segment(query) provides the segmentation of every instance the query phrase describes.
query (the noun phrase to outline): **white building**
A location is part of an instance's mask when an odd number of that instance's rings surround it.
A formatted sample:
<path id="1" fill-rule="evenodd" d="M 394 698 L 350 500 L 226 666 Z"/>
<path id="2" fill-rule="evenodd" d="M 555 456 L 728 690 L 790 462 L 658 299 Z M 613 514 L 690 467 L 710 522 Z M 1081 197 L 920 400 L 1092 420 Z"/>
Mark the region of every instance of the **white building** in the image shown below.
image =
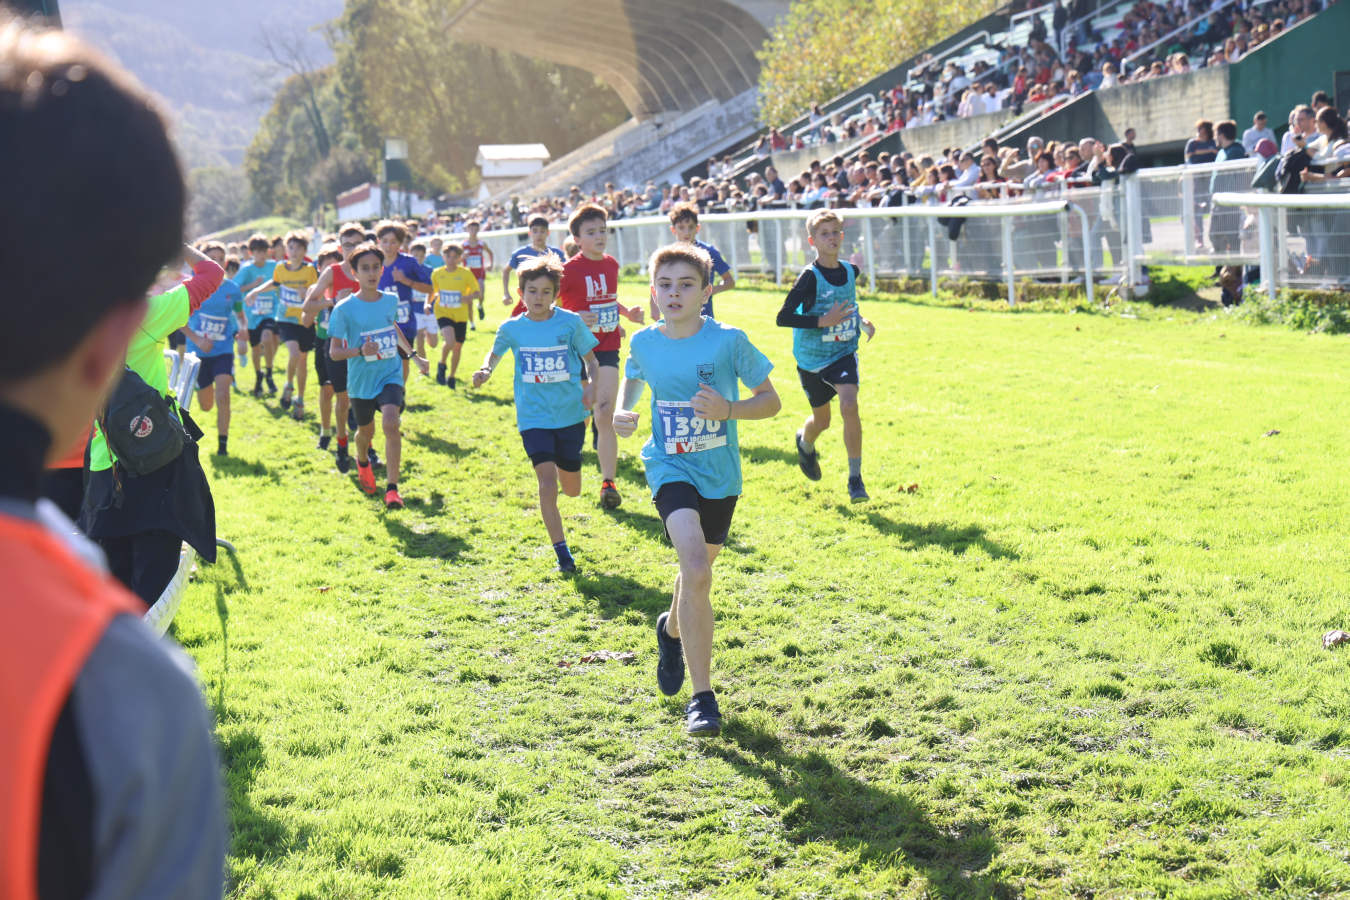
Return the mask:
<path id="1" fill-rule="evenodd" d="M 475 164 L 480 168 L 481 180 L 477 198 L 482 200 L 509 189 L 515 183 L 542 169 L 549 161 L 551 156 L 545 145 L 536 143 L 511 145 L 479 145 Z"/>
<path id="2" fill-rule="evenodd" d="M 384 187 L 370 183 L 366 183 L 341 193 L 336 200 L 337 216 L 340 221 L 377 218 L 381 215 Z M 393 187 L 389 192 L 389 211 L 390 215 L 419 217 L 434 210 L 434 202 L 419 195 Z"/>

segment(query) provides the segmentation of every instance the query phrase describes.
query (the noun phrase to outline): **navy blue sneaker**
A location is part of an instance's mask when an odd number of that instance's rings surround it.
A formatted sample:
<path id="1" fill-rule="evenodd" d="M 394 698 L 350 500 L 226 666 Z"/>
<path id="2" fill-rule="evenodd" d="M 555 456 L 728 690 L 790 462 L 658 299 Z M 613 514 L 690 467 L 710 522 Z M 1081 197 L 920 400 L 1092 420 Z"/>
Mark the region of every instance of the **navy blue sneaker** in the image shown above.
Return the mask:
<path id="1" fill-rule="evenodd" d="M 696 737 L 710 737 L 719 735 L 722 719 L 714 693 L 710 690 L 694 695 L 686 708 L 687 720 L 687 734 Z"/>
<path id="2" fill-rule="evenodd" d="M 819 481 L 822 475 L 819 463 L 819 455 L 817 451 L 806 452 L 802 439 L 802 431 L 797 431 L 796 436 L 796 442 L 797 458 L 800 469 L 807 478 L 814 481 Z"/>
<path id="3" fill-rule="evenodd" d="M 684 681 L 685 669 L 681 640 L 670 636 L 665 628 L 669 617 L 669 611 L 659 614 L 656 624 L 659 657 L 657 671 L 658 686 L 662 693 L 668 696 L 678 693 Z"/>

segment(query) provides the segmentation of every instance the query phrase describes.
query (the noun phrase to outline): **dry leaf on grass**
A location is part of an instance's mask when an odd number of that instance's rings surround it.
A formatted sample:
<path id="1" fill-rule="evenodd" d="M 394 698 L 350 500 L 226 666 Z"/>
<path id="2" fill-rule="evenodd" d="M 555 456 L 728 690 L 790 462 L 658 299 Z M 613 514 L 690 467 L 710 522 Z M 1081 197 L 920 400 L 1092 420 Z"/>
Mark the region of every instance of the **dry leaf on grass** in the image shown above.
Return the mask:
<path id="1" fill-rule="evenodd" d="M 580 657 L 579 662 L 583 664 L 611 661 L 616 661 L 626 664 L 630 664 L 636 661 L 636 654 L 632 651 L 597 650 L 586 653 Z M 555 664 L 560 668 L 569 668 L 576 664 L 570 660 L 560 660 Z"/>
<path id="2" fill-rule="evenodd" d="M 1324 635 L 1322 640 L 1324 648 L 1329 650 L 1343 643 L 1350 642 L 1350 634 L 1342 630 L 1333 630 L 1328 632 Z"/>
<path id="3" fill-rule="evenodd" d="M 1267 437 L 1278 435 L 1281 433 L 1278 429 L 1273 429 L 1265 432 L 1264 436 Z"/>

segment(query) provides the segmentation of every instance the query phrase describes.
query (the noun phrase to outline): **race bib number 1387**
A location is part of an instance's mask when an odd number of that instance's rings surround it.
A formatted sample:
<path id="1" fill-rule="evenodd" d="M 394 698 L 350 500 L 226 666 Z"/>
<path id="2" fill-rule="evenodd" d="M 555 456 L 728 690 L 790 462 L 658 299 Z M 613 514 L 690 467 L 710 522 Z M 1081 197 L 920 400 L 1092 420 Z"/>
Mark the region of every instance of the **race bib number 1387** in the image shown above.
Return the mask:
<path id="1" fill-rule="evenodd" d="M 724 422 L 704 419 L 695 415 L 690 402 L 667 401 L 656 401 L 657 414 L 661 421 L 666 453 L 671 455 L 704 451 L 725 446 L 728 441 Z"/>

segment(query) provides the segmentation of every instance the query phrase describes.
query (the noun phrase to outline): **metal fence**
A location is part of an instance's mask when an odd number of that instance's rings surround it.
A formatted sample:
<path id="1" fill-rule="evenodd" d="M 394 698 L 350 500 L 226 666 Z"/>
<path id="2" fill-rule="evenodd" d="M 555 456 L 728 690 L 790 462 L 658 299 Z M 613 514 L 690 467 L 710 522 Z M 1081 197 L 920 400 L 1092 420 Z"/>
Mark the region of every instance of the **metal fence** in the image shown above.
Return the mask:
<path id="1" fill-rule="evenodd" d="M 1084 281 L 1091 297 L 1094 280 L 1113 280 L 1130 290 L 1144 282 L 1144 267 L 1158 265 L 1257 266 L 1262 260 L 1261 240 L 1267 240 L 1280 285 L 1342 289 L 1350 285 L 1350 191 L 1321 201 L 1318 194 L 1293 195 L 1299 202 L 1220 204 L 1215 198 L 1249 190 L 1259 160 L 1247 159 L 1225 163 L 1147 169 L 1090 187 L 1067 183 L 980 185 L 979 192 L 1003 196 L 971 199 L 976 189 L 952 190 L 951 195 L 967 194 L 968 206 L 937 205 L 931 198 L 900 207 L 839 210 L 845 222 L 843 257 L 859 264 L 874 291 L 879 278 L 922 279 L 935 291 L 941 277 L 1004 282 L 1009 302 L 1015 302 L 1017 280 Z M 814 257 L 803 226 L 811 210 L 787 209 L 700 216 L 700 239 L 716 245 L 737 274 L 757 274 L 776 281 L 789 280 Z M 611 220 L 608 250 L 622 265 L 644 267 L 650 253 L 673 239 L 665 216 Z M 480 237 L 502 262 L 527 239 L 524 228 L 483 233 Z M 561 243 L 566 234 L 565 225 L 555 224 L 553 239 Z M 1248 197 L 1288 196 L 1244 193 Z"/>

